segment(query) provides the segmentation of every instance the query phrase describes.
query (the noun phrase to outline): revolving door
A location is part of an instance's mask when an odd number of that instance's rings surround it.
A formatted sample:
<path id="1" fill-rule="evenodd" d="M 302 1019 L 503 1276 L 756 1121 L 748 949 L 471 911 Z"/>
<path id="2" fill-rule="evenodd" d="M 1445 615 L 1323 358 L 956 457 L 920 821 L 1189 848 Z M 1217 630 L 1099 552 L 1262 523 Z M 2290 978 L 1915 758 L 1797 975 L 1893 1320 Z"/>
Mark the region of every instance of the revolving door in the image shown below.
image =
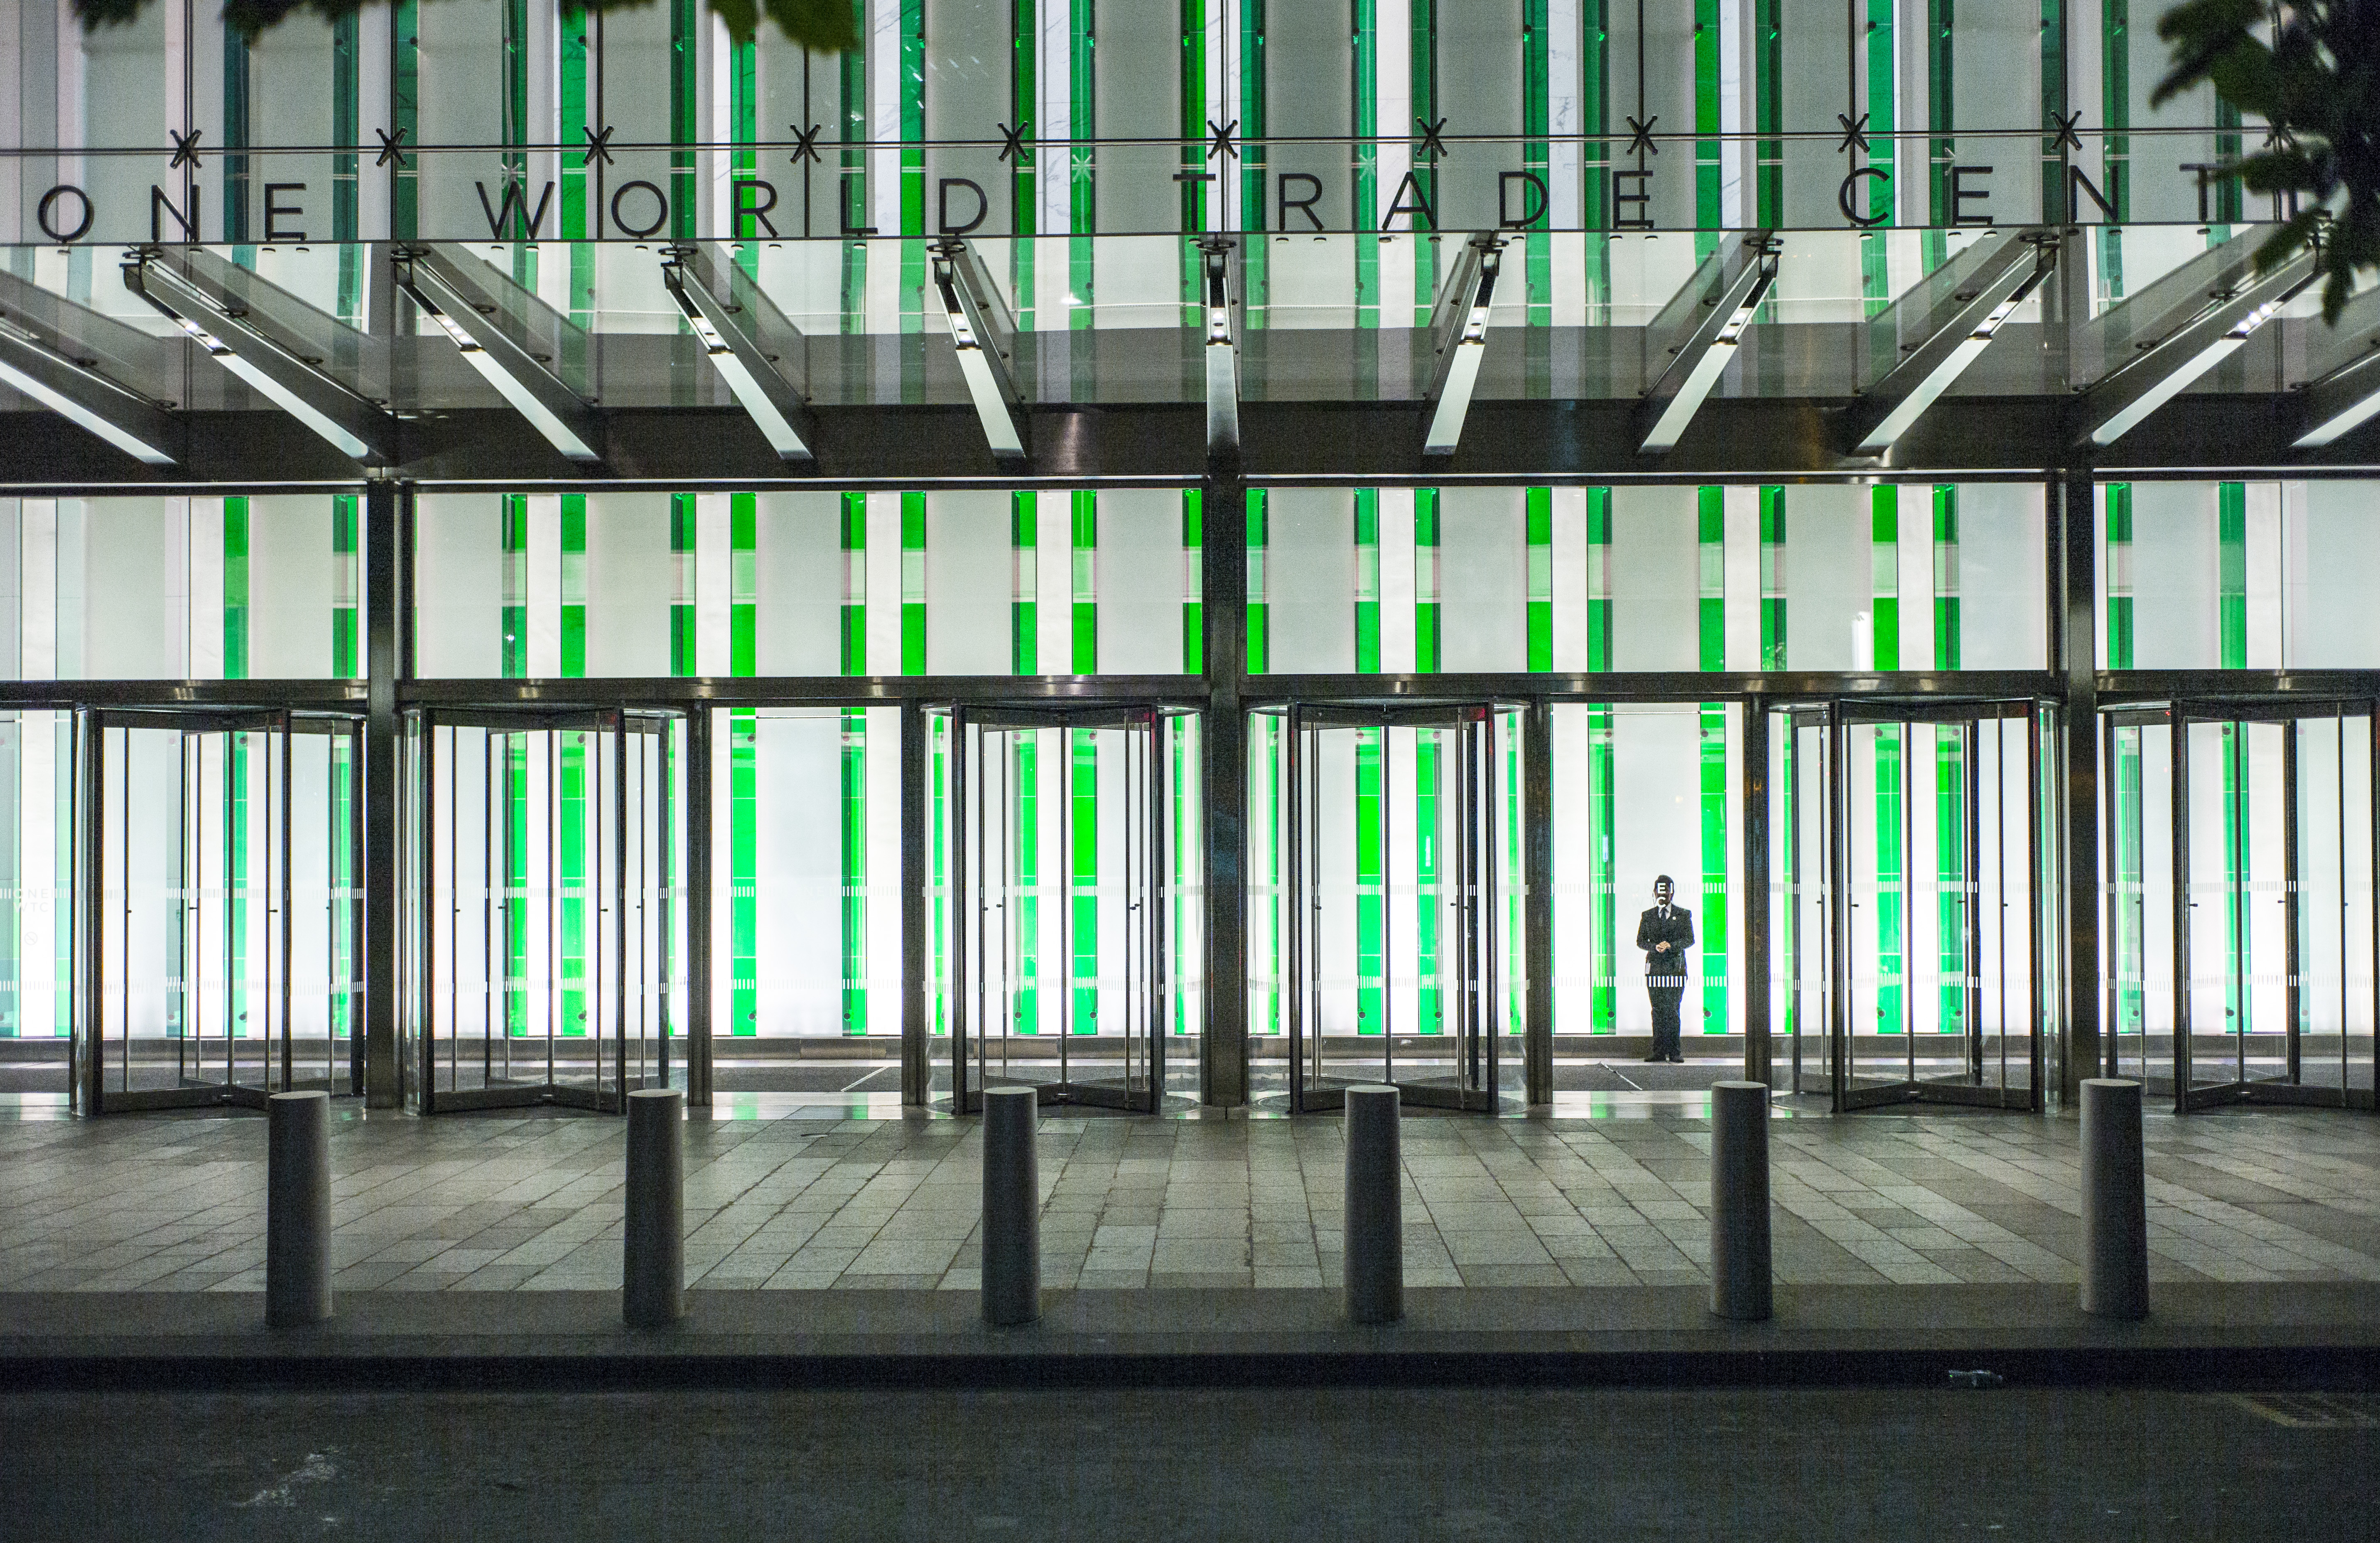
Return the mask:
<path id="1" fill-rule="evenodd" d="M 1342 1108 L 1349 1085 L 1391 1083 L 1408 1105 L 1493 1112 L 1520 1058 L 1507 1053 L 1521 1027 L 1522 850 L 1519 767 L 1525 709 L 1496 703 L 1325 707 L 1293 703 L 1258 714 L 1279 718 L 1279 764 L 1261 779 L 1281 788 L 1279 917 L 1292 1113 Z"/>
<path id="2" fill-rule="evenodd" d="M 669 1085 L 683 1058 L 684 990 L 679 965 L 686 954 L 685 794 L 686 724 L 683 714 L 661 711 L 419 708 L 406 721 L 407 1013 L 414 1096 L 422 1113 L 546 1104 L 620 1113 L 627 1090 Z"/>
<path id="3" fill-rule="evenodd" d="M 2170 702 L 2103 712 L 2101 750 L 2107 832 L 2108 1074 L 2137 1077 L 2185 1112 L 2240 1102 L 2374 1108 L 2374 1022 L 2380 1015 L 2380 850 L 2375 850 L 2375 703 L 2366 699 L 2307 703 Z"/>
<path id="4" fill-rule="evenodd" d="M 2055 988 L 2055 844 L 2048 823 L 2054 735 L 2046 706 L 2022 700 L 1959 703 L 1825 702 L 1778 709 L 1770 735 L 1775 941 L 1786 1035 L 1788 1091 L 1826 1096 L 1837 1112 L 1917 1101 L 2026 1110 L 2040 1108 Z"/>
<path id="5" fill-rule="evenodd" d="M 941 1019 L 947 1028 L 954 1112 L 979 1112 L 987 1087 L 1032 1086 L 1039 1102 L 1155 1113 L 1165 1101 L 1167 1035 L 1195 1029 L 1197 1014 L 1182 979 L 1197 942 L 1182 925 L 1196 917 L 1195 886 L 1184 858 L 1195 853 L 1196 755 L 1196 715 L 1150 706 L 1066 708 L 959 704 L 929 711 L 929 744 L 938 767 L 933 828 L 942 873 L 931 890 Z"/>
<path id="6" fill-rule="evenodd" d="M 320 1089 L 345 1096 L 362 1092 L 358 796 L 360 721 L 351 715 L 276 711 L 84 709 L 76 715 L 76 1094 L 89 1113 L 227 1105 L 261 1109 L 274 1092 Z"/>

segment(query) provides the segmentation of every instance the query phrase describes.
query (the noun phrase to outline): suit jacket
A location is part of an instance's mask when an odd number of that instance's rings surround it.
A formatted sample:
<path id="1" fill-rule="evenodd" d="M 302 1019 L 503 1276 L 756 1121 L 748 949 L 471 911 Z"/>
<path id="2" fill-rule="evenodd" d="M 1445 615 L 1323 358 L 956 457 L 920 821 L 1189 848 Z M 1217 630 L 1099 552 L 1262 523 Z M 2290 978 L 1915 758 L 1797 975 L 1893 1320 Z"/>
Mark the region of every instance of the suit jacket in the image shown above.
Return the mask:
<path id="1" fill-rule="evenodd" d="M 1672 904 L 1665 920 L 1658 906 L 1646 909 L 1641 916 L 1634 946 L 1645 952 L 1647 978 L 1658 983 L 1683 983 L 1687 976 L 1684 951 L 1695 945 L 1695 936 L 1691 911 Z M 1670 953 L 1654 953 L 1654 945 L 1664 941 L 1671 945 Z"/>

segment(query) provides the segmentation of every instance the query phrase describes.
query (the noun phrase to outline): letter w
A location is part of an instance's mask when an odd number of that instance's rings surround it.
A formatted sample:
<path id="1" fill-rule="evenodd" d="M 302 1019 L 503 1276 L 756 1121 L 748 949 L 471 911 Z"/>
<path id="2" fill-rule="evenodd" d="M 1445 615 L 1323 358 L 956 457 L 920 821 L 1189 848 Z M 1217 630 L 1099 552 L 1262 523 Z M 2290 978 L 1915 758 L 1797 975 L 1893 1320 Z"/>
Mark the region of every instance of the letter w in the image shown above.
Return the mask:
<path id="1" fill-rule="evenodd" d="M 517 180 L 507 180 L 504 185 L 501 198 L 496 207 L 491 208 L 483 183 L 475 182 L 480 202 L 490 225 L 492 238 L 504 239 L 508 227 L 514 228 L 517 238 L 516 217 L 526 222 L 528 238 L 538 238 L 555 184 L 549 179 L 532 213 L 526 207 L 525 184 Z"/>

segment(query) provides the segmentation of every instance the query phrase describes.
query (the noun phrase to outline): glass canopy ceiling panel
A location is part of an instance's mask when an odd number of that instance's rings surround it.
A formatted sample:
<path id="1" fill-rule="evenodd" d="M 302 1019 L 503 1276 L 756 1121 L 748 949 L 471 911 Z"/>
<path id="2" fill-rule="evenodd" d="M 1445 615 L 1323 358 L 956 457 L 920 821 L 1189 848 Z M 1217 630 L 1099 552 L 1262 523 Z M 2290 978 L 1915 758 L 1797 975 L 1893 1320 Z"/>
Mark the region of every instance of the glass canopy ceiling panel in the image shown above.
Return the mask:
<path id="1" fill-rule="evenodd" d="M 2380 320 L 2365 300 L 2335 330 L 2320 322 L 2316 290 L 2256 276 L 2249 259 L 2267 225 L 2136 225 L 2068 227 L 1503 233 L 1476 393 L 1481 398 L 1631 402 L 1670 371 L 1716 293 L 1728 253 L 1765 241 L 1774 275 L 1742 318 L 1710 397 L 1844 399 L 1874 388 L 1912 355 L 1974 321 L 1975 296 L 2046 249 L 2058 270 L 2021 288 L 1938 395 L 2046 396 L 2091 387 L 2238 300 L 2250 325 L 2222 358 L 2174 390 L 2277 393 L 2353 365 Z M 738 400 L 662 272 L 682 246 L 657 240 L 411 243 L 292 242 L 146 249 L 253 330 L 346 392 L 395 414 L 500 407 L 506 399 L 397 279 L 407 254 L 425 251 L 522 356 L 592 408 L 733 407 Z M 970 237 L 966 246 L 1014 327 L 1013 372 L 1025 403 L 1196 403 L 1206 396 L 1199 239 L 1181 236 Z M 767 360 L 808 405 L 965 405 L 971 400 L 933 281 L 935 242 L 878 237 L 701 242 L 706 267 L 775 313 L 756 328 Z M 1232 239 L 1228 282 L 1245 401 L 1421 401 L 1434 371 L 1427 306 L 1382 299 L 1381 263 L 1451 275 L 1467 238 L 1427 233 L 1253 235 Z M 124 279 L 125 249 L 84 245 L 0 249 L 0 328 L 158 403 L 188 408 L 265 408 L 270 403 Z"/>

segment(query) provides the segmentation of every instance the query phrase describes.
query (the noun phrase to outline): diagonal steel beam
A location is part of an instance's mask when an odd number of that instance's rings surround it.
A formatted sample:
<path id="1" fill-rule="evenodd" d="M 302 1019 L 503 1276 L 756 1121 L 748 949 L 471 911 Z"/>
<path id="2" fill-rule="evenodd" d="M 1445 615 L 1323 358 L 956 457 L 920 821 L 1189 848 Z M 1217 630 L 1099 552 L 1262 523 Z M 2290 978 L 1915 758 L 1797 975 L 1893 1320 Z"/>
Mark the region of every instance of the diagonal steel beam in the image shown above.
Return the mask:
<path id="1" fill-rule="evenodd" d="M 1244 318 L 1236 240 L 1220 237 L 1201 239 L 1206 406 L 1207 447 L 1209 460 L 1236 458 L 1240 450 L 1240 400 L 1241 380 L 1238 344 Z"/>
<path id="2" fill-rule="evenodd" d="M 125 453 L 151 466 L 171 466 L 178 461 L 183 435 L 171 413 L 57 350 L 28 330 L 0 319 L 0 381 Z"/>
<path id="3" fill-rule="evenodd" d="M 956 358 L 993 456 L 1006 466 L 1020 467 L 1029 458 L 1029 421 L 1025 399 L 1014 376 L 1014 327 L 1008 308 L 978 254 L 962 240 L 947 239 L 932 246 L 934 283 L 943 307 Z"/>
<path id="4" fill-rule="evenodd" d="M 1485 355 L 1492 300 L 1500 270 L 1503 238 L 1484 233 L 1468 239 L 1437 300 L 1427 332 L 1434 350 L 1433 373 L 1423 398 L 1426 425 L 1423 454 L 1434 456 L 1451 456 L 1458 447 Z"/>
<path id="5" fill-rule="evenodd" d="M 2082 439 L 2095 446 L 2107 446 L 2134 428 L 2246 343 L 2249 337 L 2313 281 L 2316 275 L 2313 252 L 2301 251 L 2268 273 L 2248 279 L 2213 299 L 2188 322 L 2090 388 L 2081 401 Z"/>
<path id="6" fill-rule="evenodd" d="M 345 456 L 369 466 L 385 466 L 395 458 L 395 423 L 390 415 L 318 368 L 285 343 L 264 331 L 246 306 L 211 292 L 176 267 L 160 248 L 134 249 L 121 269 L 125 286 L 178 326 L 228 372 L 306 426 Z"/>
<path id="7" fill-rule="evenodd" d="M 2301 395 L 2304 431 L 2293 442 L 2295 447 L 2309 449 L 2326 446 L 2380 414 L 2380 350 L 2310 383 Z M 2380 335 L 2372 340 L 2380 346 Z"/>
<path id="8" fill-rule="evenodd" d="M 703 248 L 688 245 L 669 249 L 661 265 L 664 283 L 706 350 L 710 361 L 781 459 L 804 465 L 815 461 L 816 426 L 799 386 L 786 376 L 786 351 L 801 348 L 801 333 L 781 316 L 749 276 L 733 264 L 715 266 Z M 764 338 L 764 331 L 777 334 L 774 350 Z"/>
<path id="9" fill-rule="evenodd" d="M 1995 245 L 1951 296 L 1955 306 L 1935 329 L 1863 394 L 1851 419 L 1857 455 L 1883 456 L 1985 350 L 2007 320 L 2055 269 L 2058 237 L 2047 230 L 2030 230 Z M 1892 322 L 1888 311 L 1873 324 L 1885 327 Z"/>
<path id="10" fill-rule="evenodd" d="M 1755 231 L 1733 237 L 1706 261 L 1689 283 L 1689 290 L 1700 289 L 1699 312 L 1684 341 L 1675 348 L 1670 364 L 1647 393 L 1639 421 L 1650 419 L 1640 445 L 1640 454 L 1659 454 L 1673 449 L 1736 354 L 1742 332 L 1776 280 L 1779 244 L 1769 231 Z"/>
<path id="11" fill-rule="evenodd" d="M 395 257 L 395 282 L 455 345 L 467 362 L 558 451 L 571 460 L 584 464 L 601 461 L 601 427 L 595 408 L 532 357 L 493 321 L 494 305 L 426 248 L 399 248 Z"/>

